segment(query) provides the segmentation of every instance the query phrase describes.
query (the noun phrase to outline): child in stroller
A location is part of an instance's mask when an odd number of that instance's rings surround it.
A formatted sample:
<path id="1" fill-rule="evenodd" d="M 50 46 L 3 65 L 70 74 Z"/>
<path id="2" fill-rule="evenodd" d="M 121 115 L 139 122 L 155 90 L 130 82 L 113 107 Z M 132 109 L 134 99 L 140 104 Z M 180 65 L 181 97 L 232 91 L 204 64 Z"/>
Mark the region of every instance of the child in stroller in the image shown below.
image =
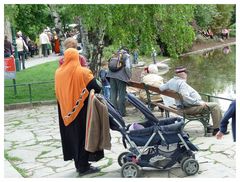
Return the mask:
<path id="1" fill-rule="evenodd" d="M 139 167 L 151 167 L 159 169 L 168 169 L 178 162 L 181 166 L 182 170 L 188 175 L 193 175 L 197 173 L 199 169 L 199 165 L 197 160 L 195 160 L 195 156 L 194 152 L 199 149 L 191 143 L 187 134 L 183 132 L 183 128 L 184 122 L 181 117 L 175 117 L 165 118 L 160 120 L 156 118 L 148 108 L 138 99 L 133 95 L 128 93 L 127 98 L 129 102 L 142 112 L 146 119 L 146 121 L 138 124 L 142 125 L 142 129 L 134 130 L 129 130 L 129 126 L 130 125 L 126 126 L 124 121 L 120 114 L 108 100 L 107 101 L 108 109 L 109 113 L 110 129 L 119 131 L 122 135 L 123 143 L 124 147 L 129 150 L 120 154 L 118 158 L 118 162 L 121 167 L 121 177 L 139 177 L 141 172 Z"/>

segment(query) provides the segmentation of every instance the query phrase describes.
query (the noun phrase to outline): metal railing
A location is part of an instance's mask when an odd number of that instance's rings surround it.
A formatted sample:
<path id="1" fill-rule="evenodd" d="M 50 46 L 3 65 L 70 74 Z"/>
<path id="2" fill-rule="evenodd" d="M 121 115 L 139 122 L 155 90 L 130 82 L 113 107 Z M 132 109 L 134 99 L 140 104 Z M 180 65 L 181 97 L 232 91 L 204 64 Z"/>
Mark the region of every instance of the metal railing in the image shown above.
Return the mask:
<path id="1" fill-rule="evenodd" d="M 54 81 L 55 80 L 50 80 L 52 81 L 38 82 L 27 83 L 17 84 L 13 83 L 13 85 L 8 85 L 4 86 L 4 90 L 5 104 L 9 104 L 26 102 L 30 103 L 40 101 L 55 100 Z M 203 93 L 199 94 L 205 97 L 206 97 L 208 102 L 212 102 L 212 98 L 217 99 L 221 99 L 225 100 L 232 101 L 233 99 L 226 98 Z"/>
<path id="2" fill-rule="evenodd" d="M 55 98 L 54 83 L 53 79 L 52 81 L 38 82 L 29 83 L 25 83 L 9 85 L 4 86 L 4 92 L 5 104 L 9 104 L 26 102 L 30 103 L 40 101 L 50 100 L 54 100 Z"/>
<path id="3" fill-rule="evenodd" d="M 233 99 L 231 99 L 223 97 L 215 96 L 208 94 L 202 93 L 198 93 L 201 95 L 206 97 L 207 98 L 207 102 L 211 102 L 213 100 L 210 98 L 220 99 L 224 100 L 233 101 Z"/>

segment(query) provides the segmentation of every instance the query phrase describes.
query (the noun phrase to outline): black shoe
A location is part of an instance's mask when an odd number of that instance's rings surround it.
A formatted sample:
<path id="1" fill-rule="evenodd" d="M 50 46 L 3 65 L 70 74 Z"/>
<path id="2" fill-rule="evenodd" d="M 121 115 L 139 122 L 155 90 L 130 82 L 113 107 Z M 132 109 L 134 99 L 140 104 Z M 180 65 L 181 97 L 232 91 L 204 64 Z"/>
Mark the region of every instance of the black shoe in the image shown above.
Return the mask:
<path id="1" fill-rule="evenodd" d="M 215 128 L 217 129 L 214 129 L 212 135 L 215 136 L 219 130 L 219 128 Z M 222 134 L 227 135 L 231 132 L 227 131 Z"/>
<path id="2" fill-rule="evenodd" d="M 213 126 L 209 125 L 208 125 L 207 128 L 207 133 L 213 133 L 213 129 L 214 131 Z"/>
<path id="3" fill-rule="evenodd" d="M 227 135 L 231 132 L 227 131 L 222 134 Z"/>
<path id="4" fill-rule="evenodd" d="M 81 170 L 77 171 L 79 172 L 79 176 L 81 176 L 94 173 L 100 172 L 100 169 L 96 167 L 90 166 L 87 170 L 83 171 L 79 171 Z"/>
<path id="5" fill-rule="evenodd" d="M 214 136 L 218 133 L 219 129 L 220 128 L 216 128 L 214 129 L 213 130 L 212 135 Z"/>

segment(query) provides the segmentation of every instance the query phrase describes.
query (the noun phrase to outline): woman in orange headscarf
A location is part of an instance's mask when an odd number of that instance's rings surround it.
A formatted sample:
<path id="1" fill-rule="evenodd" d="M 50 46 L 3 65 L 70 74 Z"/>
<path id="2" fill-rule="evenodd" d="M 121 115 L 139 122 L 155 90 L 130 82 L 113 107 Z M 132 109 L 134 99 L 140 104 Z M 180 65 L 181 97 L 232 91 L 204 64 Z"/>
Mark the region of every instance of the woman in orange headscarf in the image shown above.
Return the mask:
<path id="1" fill-rule="evenodd" d="M 84 148 L 85 143 L 86 117 L 88 101 L 88 96 L 91 89 L 94 89 L 98 94 L 101 90 L 101 88 L 98 84 L 91 71 L 87 68 L 81 67 L 79 60 L 79 55 L 77 50 L 73 48 L 70 48 L 65 51 L 64 56 L 64 63 L 56 70 L 55 75 L 55 91 L 58 104 L 59 119 L 60 131 L 62 143 L 64 160 L 70 160 L 74 159 L 75 166 L 80 175 L 86 174 L 99 171 L 100 170 L 89 165 L 89 153 Z"/>

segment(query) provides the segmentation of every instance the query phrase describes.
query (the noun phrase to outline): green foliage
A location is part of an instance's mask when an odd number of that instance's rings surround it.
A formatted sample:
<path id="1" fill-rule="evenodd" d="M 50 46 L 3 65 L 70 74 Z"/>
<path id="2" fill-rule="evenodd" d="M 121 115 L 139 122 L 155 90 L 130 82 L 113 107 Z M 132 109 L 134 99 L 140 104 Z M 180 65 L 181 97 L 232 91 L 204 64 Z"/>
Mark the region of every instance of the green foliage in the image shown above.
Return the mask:
<path id="1" fill-rule="evenodd" d="M 232 13 L 233 15 L 235 5 L 218 4 L 216 5 L 217 11 L 218 12 L 216 16 L 214 16 L 214 20 L 211 26 L 212 30 L 216 32 L 221 32 L 219 31 L 223 28 L 228 28 L 230 25 L 232 17 Z"/>
<path id="2" fill-rule="evenodd" d="M 5 4 L 4 7 L 4 13 L 5 17 L 3 17 L 9 21 L 14 25 L 16 24 L 16 19 L 19 12 L 19 10 L 17 6 L 15 5 L 9 4 Z"/>
<path id="3" fill-rule="evenodd" d="M 194 15 L 197 25 L 201 27 L 202 29 L 206 29 L 211 26 L 213 21 L 214 21 L 214 16 L 218 16 L 216 15 L 218 14 L 216 5 L 212 4 L 200 4 L 195 6 Z"/>
<path id="4" fill-rule="evenodd" d="M 54 24 L 50 15 L 50 11 L 47 5 L 41 4 L 17 4 L 15 5 L 5 5 L 4 7 L 5 11 L 5 15 L 14 26 L 17 31 L 22 31 L 24 35 L 26 35 L 30 37 L 30 39 L 35 40 L 42 31 L 46 26 L 51 26 Z"/>
<path id="5" fill-rule="evenodd" d="M 107 61 L 110 57 L 111 59 L 112 54 L 115 53 L 118 48 L 118 47 L 112 45 L 104 48 L 103 56 L 104 60 L 102 61 Z"/>
<path id="6" fill-rule="evenodd" d="M 107 35 L 111 40 L 114 47 L 126 46 L 131 49 L 138 48 L 141 53 L 148 54 L 151 52 L 151 48 L 156 46 L 158 39 L 167 46 L 167 50 L 171 57 L 176 57 L 191 46 L 195 38 L 194 31 L 190 23 L 195 20 L 200 28 L 204 29 L 210 26 L 216 33 L 222 28 L 228 27 L 233 20 L 234 13 L 236 9 L 236 5 L 216 4 L 205 4 L 201 5 L 181 4 L 176 4 L 172 5 L 166 4 L 71 4 L 65 5 L 63 4 L 54 6 L 60 15 L 63 27 L 71 23 L 78 23 L 77 19 L 81 18 L 84 26 L 89 32 L 90 47 L 92 48 L 92 52 L 96 49 L 98 42 L 102 40 L 102 36 Z M 10 21 L 16 25 L 16 31 L 20 30 L 31 38 L 34 39 L 42 31 L 43 27 L 49 26 L 50 28 L 53 24 L 53 19 L 48 5 L 40 4 L 18 4 L 16 5 L 5 5 L 5 15 Z"/>
<path id="7" fill-rule="evenodd" d="M 131 49 L 137 47 L 145 54 L 150 54 L 152 47 L 157 44 L 156 39 L 160 36 L 162 41 L 167 45 L 170 56 L 176 56 L 190 46 L 194 38 L 194 33 L 189 23 L 193 17 L 193 5 L 132 5 L 127 4 L 115 5 L 110 4 L 108 5 L 66 5 L 66 9 L 70 16 L 80 16 L 84 22 L 85 27 L 92 31 L 99 29 L 103 29 L 108 36 L 113 40 L 113 44 L 118 47 L 122 46 L 126 46 Z"/>
<path id="8" fill-rule="evenodd" d="M 236 24 L 235 23 L 229 27 L 230 29 L 230 37 L 236 37 Z"/>
<path id="9" fill-rule="evenodd" d="M 160 36 L 161 40 L 167 45 L 167 51 L 169 52 L 170 56 L 175 57 L 184 51 L 192 45 L 195 35 L 193 29 L 190 25 L 189 22 L 192 20 L 193 16 L 193 10 L 194 10 L 193 6 L 179 5 L 170 5 L 165 7 L 164 11 L 162 14 L 162 30 Z"/>

